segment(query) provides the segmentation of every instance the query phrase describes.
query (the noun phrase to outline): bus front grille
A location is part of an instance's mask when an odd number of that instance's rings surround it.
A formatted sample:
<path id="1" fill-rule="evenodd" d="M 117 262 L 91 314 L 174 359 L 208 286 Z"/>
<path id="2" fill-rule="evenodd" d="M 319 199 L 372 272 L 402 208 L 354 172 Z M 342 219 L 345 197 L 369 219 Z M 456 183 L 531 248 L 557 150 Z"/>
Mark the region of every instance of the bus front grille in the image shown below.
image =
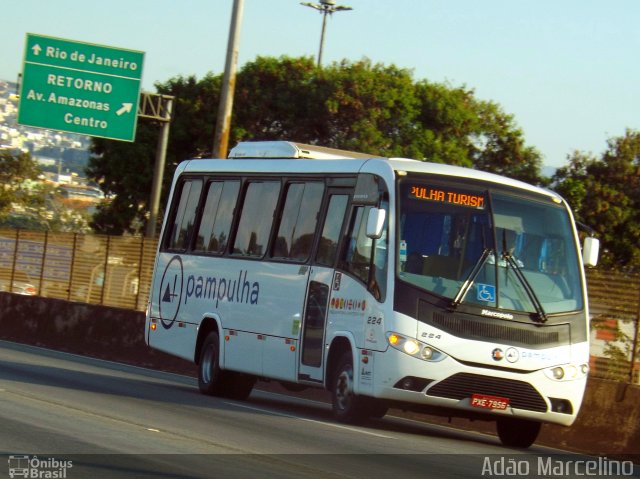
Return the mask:
<path id="1" fill-rule="evenodd" d="M 509 398 L 509 405 L 514 408 L 540 412 L 547 412 L 547 404 L 535 388 L 526 382 L 467 373 L 458 373 L 434 385 L 426 391 L 426 395 L 459 400 L 469 398 L 474 394 L 480 394 L 505 398 Z"/>
<path id="2" fill-rule="evenodd" d="M 566 324 L 542 326 L 534 323 L 527 324 L 511 321 L 498 320 L 491 318 L 479 318 L 454 314 L 445 314 L 433 311 L 425 305 L 421 304 L 422 308 L 419 311 L 419 319 L 453 335 L 461 338 L 488 341 L 494 341 L 512 345 L 537 349 L 570 344 L 570 327 Z"/>

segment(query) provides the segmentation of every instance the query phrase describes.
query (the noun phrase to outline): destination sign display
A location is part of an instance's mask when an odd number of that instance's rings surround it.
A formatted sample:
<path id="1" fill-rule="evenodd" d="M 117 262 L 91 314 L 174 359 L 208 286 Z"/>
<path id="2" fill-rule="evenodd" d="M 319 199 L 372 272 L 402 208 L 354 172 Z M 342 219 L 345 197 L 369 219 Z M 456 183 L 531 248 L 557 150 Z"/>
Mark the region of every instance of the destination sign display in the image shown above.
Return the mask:
<path id="1" fill-rule="evenodd" d="M 457 191 L 451 189 L 438 187 L 432 187 L 422 184 L 417 185 L 410 185 L 409 190 L 409 197 L 418 200 L 423 200 L 469 207 L 480 209 L 484 209 L 485 203 L 485 197 L 481 194 L 473 194 Z"/>
<path id="2" fill-rule="evenodd" d="M 128 50 L 32 34 L 27 34 L 18 120 L 18 124 L 128 141 L 134 141 L 144 53 L 139 51 Z"/>

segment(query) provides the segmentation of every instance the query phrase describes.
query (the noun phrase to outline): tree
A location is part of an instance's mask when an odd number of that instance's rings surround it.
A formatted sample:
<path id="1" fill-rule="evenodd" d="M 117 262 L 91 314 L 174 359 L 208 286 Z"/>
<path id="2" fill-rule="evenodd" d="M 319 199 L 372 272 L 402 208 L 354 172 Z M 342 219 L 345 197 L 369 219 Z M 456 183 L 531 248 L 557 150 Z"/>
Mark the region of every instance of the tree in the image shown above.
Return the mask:
<path id="1" fill-rule="evenodd" d="M 87 169 L 87 175 L 98 183 L 105 194 L 110 200 L 99 207 L 92 224 L 95 230 L 104 234 L 140 233 L 144 228 L 149 212 L 149 203 L 156 148 L 160 126 L 151 121 L 139 120 L 134 143 L 129 143 L 97 138 L 92 139 L 91 156 Z M 161 204 L 165 204 L 174 170 L 178 163 L 186 159 L 202 155 L 211 150 L 213 139 L 213 129 L 220 88 L 221 76 L 208 75 L 198 82 L 194 77 L 177 77 L 155 86 L 159 93 L 175 96 L 172 122 L 167 153 Z"/>
<path id="2" fill-rule="evenodd" d="M 602 266 L 636 270 L 640 269 L 640 131 L 627 130 L 623 136 L 609 139 L 606 151 L 599 157 L 576 151 L 569 156 L 569 165 L 558 170 L 553 178 L 555 189 L 566 198 L 575 212 L 577 219 L 594 229 L 603 243 L 601 262 Z"/>
<path id="3" fill-rule="evenodd" d="M 85 233 L 89 231 L 88 220 L 89 214 L 85 206 L 72 208 L 67 207 L 56 193 L 55 188 L 38 180 L 42 171 L 29 154 L 16 151 L 0 150 L 0 207 L 0 226 L 7 228 L 18 228 L 28 230 L 67 232 L 80 232 Z"/>
<path id="4" fill-rule="evenodd" d="M 238 71 L 230 143 L 246 140 L 288 140 L 377 154 L 381 156 L 397 156 L 467 166 L 508 175 L 539 184 L 540 155 L 532 148 L 524 145 L 523 136 L 511 117 L 503 112 L 496 104 L 476 99 L 472 90 L 424 81 L 415 82 L 409 70 L 372 63 L 368 60 L 335 63 L 324 68 L 317 68 L 311 58 L 259 57 Z M 119 234 L 125 231 L 140 232 L 146 220 L 157 129 L 148 123 L 139 122 L 136 142 L 131 144 L 95 139 L 87 173 L 99 182 L 104 192 L 114 199 L 101 209 L 93 221 L 97 231 Z M 168 151 L 162 204 L 164 204 L 175 165 L 181 160 L 211 151 L 215 119 L 222 77 L 210 74 L 198 82 L 194 77 L 178 77 L 156 86 L 159 92 L 176 97 Z"/>
<path id="5" fill-rule="evenodd" d="M 43 206 L 44 200 L 39 188 L 35 182 L 40 172 L 39 168 L 29 153 L 1 149 L 0 154 L 0 219 L 5 225 L 9 220 L 9 215 L 15 207 L 25 210 L 33 211 Z"/>

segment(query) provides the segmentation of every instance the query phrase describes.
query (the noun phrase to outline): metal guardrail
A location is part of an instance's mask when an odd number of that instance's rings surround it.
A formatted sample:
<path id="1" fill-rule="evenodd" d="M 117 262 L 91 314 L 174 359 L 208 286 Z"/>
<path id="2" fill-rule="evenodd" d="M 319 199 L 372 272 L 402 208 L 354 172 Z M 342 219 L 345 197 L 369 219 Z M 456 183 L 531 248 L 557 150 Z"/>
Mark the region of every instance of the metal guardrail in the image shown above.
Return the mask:
<path id="1" fill-rule="evenodd" d="M 150 289 L 153 266 L 157 248 L 157 240 L 142 237 L 89 235 L 66 233 L 35 232 L 0 228 L 0 291 L 40 296 L 143 311 L 145 310 Z M 588 270 L 587 275 L 591 318 L 591 376 L 640 385 L 640 363 L 638 355 L 640 304 L 640 274 L 628 274 L 608 271 Z"/>

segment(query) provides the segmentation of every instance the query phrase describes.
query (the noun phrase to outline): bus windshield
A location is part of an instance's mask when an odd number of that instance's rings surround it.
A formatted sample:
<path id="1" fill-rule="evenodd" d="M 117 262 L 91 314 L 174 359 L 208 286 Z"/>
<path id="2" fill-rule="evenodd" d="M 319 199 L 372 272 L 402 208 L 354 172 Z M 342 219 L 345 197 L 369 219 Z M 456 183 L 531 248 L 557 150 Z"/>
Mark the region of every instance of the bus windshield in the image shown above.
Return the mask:
<path id="1" fill-rule="evenodd" d="M 580 310 L 583 306 L 580 269 L 570 217 L 564 206 L 545 199 L 535 200 L 527 196 L 517 196 L 503 190 L 496 191 L 464 186 L 441 179 L 429 182 L 405 177 L 400 184 L 399 235 L 399 275 L 401 279 L 433 294 L 462 303 L 526 313 L 551 314 Z"/>

